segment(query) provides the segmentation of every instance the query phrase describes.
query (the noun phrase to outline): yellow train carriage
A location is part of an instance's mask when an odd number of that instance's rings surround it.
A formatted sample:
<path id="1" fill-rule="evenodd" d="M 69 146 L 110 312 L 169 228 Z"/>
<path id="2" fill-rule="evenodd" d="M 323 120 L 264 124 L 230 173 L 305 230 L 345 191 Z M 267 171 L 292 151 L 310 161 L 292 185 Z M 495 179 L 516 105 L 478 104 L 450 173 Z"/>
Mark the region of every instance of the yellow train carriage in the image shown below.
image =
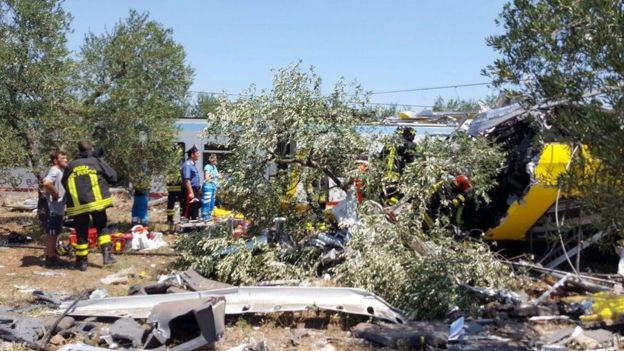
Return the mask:
<path id="1" fill-rule="evenodd" d="M 509 241 L 516 241 L 525 240 L 527 235 L 537 222 L 555 205 L 558 196 L 564 196 L 568 195 L 559 191 L 558 184 L 559 177 L 569 169 L 573 155 L 573 148 L 570 144 L 558 143 L 545 143 L 534 172 L 535 182 L 529 186 L 528 191 L 521 197 L 513 201 L 498 225 L 486 231 L 484 236 L 486 240 Z M 581 150 L 587 159 L 591 160 L 585 146 Z"/>

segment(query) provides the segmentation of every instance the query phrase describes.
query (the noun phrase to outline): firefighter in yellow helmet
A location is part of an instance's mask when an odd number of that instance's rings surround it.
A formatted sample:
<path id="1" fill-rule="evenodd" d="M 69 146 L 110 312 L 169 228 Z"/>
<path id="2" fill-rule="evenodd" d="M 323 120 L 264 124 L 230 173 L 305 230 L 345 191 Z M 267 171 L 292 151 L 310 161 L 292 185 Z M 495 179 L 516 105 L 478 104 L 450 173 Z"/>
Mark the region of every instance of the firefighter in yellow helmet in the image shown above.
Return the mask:
<path id="1" fill-rule="evenodd" d="M 77 236 L 77 242 L 74 247 L 76 258 L 76 268 L 82 271 L 86 271 L 88 264 L 88 229 L 91 218 L 93 222 L 93 226 L 97 229 L 99 245 L 102 251 L 104 265 L 112 264 L 116 262 L 112 254 L 112 243 L 110 235 L 102 232 L 107 223 L 106 208 L 113 206 L 108 184 L 117 182 L 117 174 L 106 162 L 94 156 L 94 147 L 89 141 L 80 141 L 78 147 L 79 153 L 75 159 L 70 162 L 64 172 L 62 182 L 66 190 L 67 215 L 73 220 Z"/>

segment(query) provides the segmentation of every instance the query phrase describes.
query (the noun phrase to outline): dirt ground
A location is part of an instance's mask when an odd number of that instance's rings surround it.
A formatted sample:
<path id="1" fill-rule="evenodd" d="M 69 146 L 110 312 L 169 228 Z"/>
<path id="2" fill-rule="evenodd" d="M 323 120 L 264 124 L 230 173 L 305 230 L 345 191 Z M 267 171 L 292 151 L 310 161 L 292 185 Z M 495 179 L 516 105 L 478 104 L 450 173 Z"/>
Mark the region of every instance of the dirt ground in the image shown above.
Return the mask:
<path id="1" fill-rule="evenodd" d="M 133 267 L 138 274 L 135 278 L 130 278 L 130 284 L 143 284 L 157 279 L 158 274 L 168 273 L 176 257 L 154 256 L 140 256 L 118 255 L 118 263 L 112 266 L 102 267 L 102 255 L 98 252 L 91 252 L 89 256 L 89 268 L 85 273 L 72 269 L 73 259 L 69 257 L 61 258 L 68 267 L 51 269 L 44 267 L 43 250 L 32 248 L 9 248 L 0 246 L 0 304 L 16 305 L 30 301 L 32 289 L 53 290 L 61 296 L 74 295 L 87 288 L 106 288 L 111 296 L 126 295 L 128 285 L 108 285 L 101 283 L 100 279 L 126 268 Z M 34 240 L 25 244 L 31 246 L 43 246 L 40 230 L 36 225 L 37 219 L 35 214 L 29 211 L 12 211 L 4 206 L 0 208 L 0 241 L 12 232 L 31 236 Z M 124 214 L 129 213 L 130 204 L 128 200 L 121 196 L 115 196 L 116 207 L 108 211 L 110 224 L 122 229 L 129 227 L 130 216 Z M 156 208 L 150 211 L 150 216 L 156 220 L 156 230 L 163 228 L 164 216 L 164 209 Z M 5 203 L 17 203 L 30 196 L 24 194 L 14 195 L 10 194 L 2 196 Z M 174 235 L 165 235 L 167 242 L 173 242 Z M 158 252 L 173 252 L 172 248 L 162 248 Z"/>
<path id="2" fill-rule="evenodd" d="M 61 297 L 75 296 L 85 289 L 105 288 L 110 296 L 126 296 L 130 285 L 135 284 L 143 285 L 157 280 L 158 275 L 171 273 L 175 256 L 146 256 L 117 255 L 118 264 L 102 267 L 102 256 L 97 252 L 91 252 L 89 256 L 89 268 L 85 273 L 72 269 L 73 259 L 66 257 L 62 258 L 68 267 L 53 269 L 45 268 L 43 258 L 43 250 L 35 248 L 11 248 L 0 245 L 0 305 L 21 306 L 33 302 L 32 291 L 37 290 L 54 293 Z M 308 323 L 302 319 L 300 323 L 290 322 L 288 326 L 280 322 L 280 318 L 274 316 L 265 318 L 241 318 L 230 321 L 227 326 L 225 336 L 217 345 L 217 350 L 225 350 L 243 343 L 265 341 L 269 350 L 372 350 L 376 347 L 360 339 L 352 338 L 350 332 L 330 318 L 319 326 Z M 15 233 L 31 236 L 33 240 L 25 244 L 31 246 L 43 245 L 40 230 L 36 225 L 37 221 L 36 214 L 31 211 L 14 211 L 4 205 L 18 204 L 28 198 L 36 198 L 36 193 L 2 193 L 0 197 L 0 243 L 10 234 Z M 130 226 L 130 215 L 131 201 L 127 195 L 117 193 L 114 197 L 114 208 L 108 210 L 109 226 L 114 226 L 120 231 L 126 231 Z M 129 280 L 129 284 L 105 285 L 100 279 L 131 266 L 138 274 Z M 161 205 L 150 209 L 149 217 L 150 230 L 165 231 L 165 206 Z M 167 234 L 163 236 L 168 243 L 173 243 L 176 234 Z M 9 346 L 0 342 L 0 350 L 11 349 L 21 349 L 17 346 Z M 175 252 L 170 248 L 162 248 L 155 252 L 171 254 Z"/>

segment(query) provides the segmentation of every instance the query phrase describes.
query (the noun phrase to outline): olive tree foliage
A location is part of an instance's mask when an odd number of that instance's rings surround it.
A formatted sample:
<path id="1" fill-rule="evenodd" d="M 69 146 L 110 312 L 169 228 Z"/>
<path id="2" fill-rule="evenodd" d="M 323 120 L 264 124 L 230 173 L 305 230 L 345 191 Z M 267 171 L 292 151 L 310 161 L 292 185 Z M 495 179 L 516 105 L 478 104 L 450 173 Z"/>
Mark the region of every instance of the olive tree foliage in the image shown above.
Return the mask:
<path id="1" fill-rule="evenodd" d="M 186 112 L 186 93 L 192 81 L 193 70 L 185 63 L 184 48 L 173 40 L 172 31 L 149 19 L 148 15 L 130 11 L 128 18 L 117 23 L 112 31 L 101 35 L 88 34 L 80 54 L 80 98 L 89 123 L 93 125 L 93 140 L 104 152 L 107 159 L 125 181 L 129 181 L 135 189 L 149 190 L 151 180 L 176 168 L 177 156 L 173 146 L 177 132 L 175 121 Z"/>
<path id="2" fill-rule="evenodd" d="M 254 239 L 249 240 L 252 245 L 243 240 L 233 241 L 228 237 L 231 233 L 228 225 L 218 225 L 210 236 L 202 232 L 188 234 L 176 241 L 176 250 L 182 254 L 176 265 L 183 268 L 191 267 L 204 276 L 234 285 L 254 285 L 262 281 L 285 279 L 301 279 L 310 276 L 311 272 L 306 270 L 304 266 L 295 264 L 285 259 L 286 253 L 274 245 L 262 243 Z"/>
<path id="3" fill-rule="evenodd" d="M 205 131 L 206 137 L 224 137 L 232 153 L 224 171 L 229 182 L 223 187 L 230 202 L 261 226 L 270 222 L 277 216 L 288 216 L 292 229 L 302 228 L 295 219 L 315 214 L 321 216 L 309 190 L 308 185 L 323 178 L 333 179 L 337 187 L 348 189 L 352 184 L 342 178 L 355 168 L 354 161 L 357 155 L 366 148 L 365 141 L 357 131 L 357 126 L 370 118 L 356 111 L 364 107 L 368 97 L 359 85 L 346 83 L 340 79 L 331 90 L 326 92 L 322 91 L 322 81 L 312 68 L 306 71 L 297 63 L 276 71 L 271 89 L 258 91 L 254 85 L 241 94 L 241 99 L 230 101 L 224 97 L 220 98 L 220 104 L 215 112 L 208 115 L 208 127 Z M 302 216 L 296 209 L 298 200 L 294 194 L 298 183 L 310 205 Z"/>
<path id="4" fill-rule="evenodd" d="M 71 70 L 74 64 L 69 60 L 65 36 L 69 28 L 70 17 L 62 8 L 59 1 L 39 1 L 1 0 L 0 5 L 0 63 L 2 67 L 0 71 L 0 169 L 28 165 L 38 179 L 42 178 L 49 161 L 48 154 L 52 149 L 66 149 L 84 135 L 83 120 L 77 112 L 75 102 L 71 93 Z"/>
<path id="5" fill-rule="evenodd" d="M 378 294 L 392 304 L 406 311 L 411 318 L 423 319 L 442 316 L 452 303 L 465 308 L 474 307 L 474 299 L 465 293 L 464 284 L 485 287 L 502 288 L 511 282 L 512 273 L 485 244 L 457 236 L 451 225 L 452 210 L 430 213 L 429 207 L 431 200 L 444 184 L 449 184 L 449 177 L 459 174 L 469 174 L 473 185 L 472 191 L 467 195 L 468 201 L 478 206 L 490 201 L 488 193 L 496 184 L 495 178 L 504 165 L 504 154 L 500 149 L 483 138 L 473 139 L 462 133 L 458 133 L 447 139 L 427 137 L 416 145 L 414 161 L 407 164 L 398 181 L 397 187 L 403 195 L 401 209 L 394 221 L 389 221 L 386 212 L 370 201 L 365 201 L 359 210 L 361 223 L 352 229 L 353 238 L 349 244 L 352 251 L 341 264 L 335 268 L 336 279 L 343 284 L 363 288 Z M 379 188 L 385 181 L 386 164 L 383 159 L 372 158 L 366 173 L 362 176 L 369 198 L 379 192 Z M 445 209 L 451 209 L 451 199 L 441 196 L 441 206 Z M 427 214 L 433 218 L 433 228 L 427 228 L 423 226 Z M 401 143 L 395 138 L 391 138 L 388 143 Z"/>
<path id="6" fill-rule="evenodd" d="M 192 105 L 190 109 L 188 117 L 193 118 L 205 118 L 211 113 L 215 113 L 220 103 L 218 97 L 213 94 L 201 93 L 197 95 L 196 101 Z"/>
<path id="7" fill-rule="evenodd" d="M 470 309 L 476 305 L 463 285 L 498 288 L 508 285 L 512 273 L 485 244 L 456 234 L 452 224 L 451 200 L 439 192 L 454 174 L 470 174 L 474 188 L 467 198 L 477 206 L 489 201 L 488 193 L 496 184 L 496 177 L 504 163 L 504 153 L 485 139 L 473 139 L 464 134 L 456 134 L 448 138 L 428 137 L 416 144 L 413 159 L 406 163 L 399 177 L 388 177 L 388 162 L 381 149 L 401 146 L 404 141 L 399 135 L 375 134 L 375 127 L 361 127 L 377 115 L 365 112 L 367 95 L 356 85 L 349 89 L 340 81 L 329 94 L 321 92 L 321 80 L 313 70 L 303 71 L 298 63 L 276 71 L 272 89 L 258 93 L 252 86 L 237 102 L 222 98 L 216 112 L 208 116 L 209 125 L 205 136 L 225 137 L 232 153 L 223 170 L 228 181 L 223 187 L 232 206 L 246 215 L 258 229 L 267 228 L 274 217 L 285 216 L 289 225 L 287 231 L 295 240 L 295 250 L 284 251 L 277 242 L 262 244 L 255 240 L 233 240 L 228 230 L 199 237 L 187 236 L 179 239 L 175 245 L 182 255 L 179 265 L 193 267 L 209 277 L 233 284 L 253 284 L 262 280 L 315 278 L 320 273 L 331 273 L 334 284 L 367 289 L 405 311 L 410 317 L 421 319 L 441 316 L 454 304 Z M 332 179 L 342 189 L 352 192 L 356 177 L 366 200 L 357 206 L 358 220 L 350 226 L 338 230 L 349 230 L 351 238 L 337 265 L 327 267 L 320 263 L 321 249 L 305 243 L 318 232 L 304 225 L 324 215 L 315 208 L 314 194 L 306 185 L 324 177 Z M 395 185 L 403 196 L 392 217 L 379 203 L 382 188 Z M 422 226 L 432 198 L 439 195 L 442 210 L 434 214 L 432 228 Z M 363 153 L 368 155 L 368 169 L 362 172 L 354 164 L 354 159 Z M 292 194 L 297 182 L 305 195 L 298 197 Z M 286 150 L 289 143 L 294 150 Z"/>
<path id="8" fill-rule="evenodd" d="M 386 160 L 377 148 L 370 148 L 371 139 L 360 133 L 349 117 L 335 128 L 354 128 L 350 130 L 336 130 L 337 135 L 346 135 L 351 141 L 349 145 L 341 145 L 341 151 L 328 149 L 326 158 L 319 157 L 310 164 L 305 162 L 311 148 L 323 150 L 326 139 L 315 133 L 313 138 L 298 133 L 306 131 L 314 133 L 328 111 L 323 103 L 318 109 L 320 116 L 292 130 L 289 126 L 306 117 L 290 111 L 302 111 L 302 107 L 292 108 L 293 101 L 310 101 L 308 95 L 293 94 L 300 91 L 302 73 L 296 65 L 279 71 L 276 76 L 276 94 L 260 100 L 262 109 L 251 103 L 260 96 L 253 95 L 236 103 L 223 100 L 219 114 L 208 117 L 215 134 L 217 122 L 229 139 L 233 154 L 225 173 L 233 178 L 226 186 L 234 206 L 246 214 L 260 227 L 268 225 L 261 216 L 286 215 L 291 225 L 289 232 L 296 235 L 303 226 L 297 217 L 315 216 L 310 208 L 303 214 L 283 208 L 285 195 L 294 179 L 305 182 L 304 174 L 338 176 L 341 186 L 351 186 L 354 177 L 352 159 L 365 149 L 369 155 L 369 166 L 366 172 L 356 174 L 364 184 L 365 200 L 358 208 L 359 222 L 349 228 L 351 238 L 339 264 L 325 271 L 333 275 L 333 284 L 362 288 L 374 293 L 406 312 L 409 317 L 419 319 L 441 317 L 451 305 L 458 305 L 471 312 L 475 312 L 476 302 L 463 285 L 496 288 L 506 287 L 512 280 L 512 271 L 483 243 L 457 236 L 451 225 L 450 215 L 443 211 L 434 216 L 434 227 L 425 229 L 422 224 L 432 198 L 452 175 L 469 173 L 473 183 L 473 190 L 467 197 L 478 205 L 489 201 L 488 193 L 496 184 L 495 178 L 504 164 L 504 153 L 485 139 L 474 139 L 460 133 L 448 138 L 426 138 L 417 144 L 413 161 L 406 164 L 396 184 L 403 196 L 400 213 L 392 220 L 377 201 L 381 189 L 388 181 Z M 250 242 L 231 239 L 227 231 L 216 236 L 184 237 L 177 241 L 177 247 L 182 253 L 181 265 L 193 267 L 206 276 L 233 284 L 253 284 L 263 280 L 284 279 L 314 279 L 322 269 L 319 249 L 304 244 L 311 233 L 300 239 L 296 252 L 284 252 L 277 243 L 260 244 L 252 238 Z M 281 155 L 272 148 L 283 139 L 273 135 L 278 133 L 295 138 L 304 147 L 301 155 Z M 272 178 L 266 178 L 266 169 L 276 158 L 300 167 L 285 171 Z M 373 142 L 397 147 L 403 142 L 398 135 L 376 137 Z M 282 115 L 297 117 L 283 126 Z M 441 198 L 442 207 L 451 208 L 450 199 Z M 293 89 L 289 95 L 279 90 L 285 80 L 288 84 L 283 90 Z M 315 128 L 308 128 L 312 121 L 316 122 Z M 319 100 L 324 101 L 323 95 L 318 92 Z M 354 114 L 347 108 L 346 115 Z"/>
<path id="9" fill-rule="evenodd" d="M 339 264 L 329 270 L 335 284 L 366 289 L 406 312 L 410 318 L 423 319 L 443 316 L 450 305 L 458 305 L 473 313 L 477 302 L 465 289 L 464 285 L 495 288 L 505 288 L 512 280 L 512 271 L 483 243 L 456 236 L 450 225 L 450 217 L 443 213 L 435 217 L 433 227 L 425 230 L 422 224 L 431 199 L 441 183 L 448 182 L 448 176 L 470 170 L 474 188 L 469 196 L 476 204 L 489 201 L 487 193 L 495 184 L 495 178 L 504 162 L 504 154 L 494 145 L 489 144 L 486 139 L 472 139 L 462 133 L 449 139 L 427 138 L 417 145 L 417 158 L 407 165 L 398 185 L 404 195 L 405 209 L 397 215 L 395 220 L 389 220 L 387 213 L 374 200 L 386 169 L 384 160 L 377 157 L 370 157 L 368 172 L 359 175 L 366 185 L 367 199 L 358 207 L 359 223 L 349 228 L 351 238 Z M 286 279 L 311 279 L 318 275 L 320 262 L 318 249 L 306 245 L 303 239 L 296 253 L 286 253 L 276 244 L 261 244 L 252 239 L 252 246 L 243 240 L 237 241 L 226 237 L 230 235 L 228 230 L 217 235 L 184 236 L 177 241 L 177 249 L 182 252 L 181 265 L 193 267 L 206 276 L 233 284 L 253 284 L 263 280 Z M 443 206 L 450 207 L 449 199 L 442 199 Z M 395 138 L 390 135 L 385 141 L 392 144 Z M 258 207 L 267 206 L 263 201 Z"/>
<path id="10" fill-rule="evenodd" d="M 486 68 L 484 72 L 494 78 L 494 82 L 499 85 L 510 83 L 517 87 L 511 92 L 522 97 L 527 105 L 548 101 L 567 101 L 569 107 L 558 108 L 549 120 L 556 132 L 566 140 L 587 145 L 592 156 L 601 161 L 591 172 L 575 172 L 568 180 L 568 185 L 581 188 L 587 209 L 603 214 L 602 225 L 622 228 L 624 216 L 621 200 L 624 196 L 621 185 L 624 172 L 624 150 L 622 142 L 624 138 L 624 13 L 624 3 L 620 0 L 603 1 L 597 0 L 517 0 L 506 4 L 497 23 L 505 28 L 504 34 L 492 36 L 487 39 L 488 44 L 501 54 L 501 58 Z"/>

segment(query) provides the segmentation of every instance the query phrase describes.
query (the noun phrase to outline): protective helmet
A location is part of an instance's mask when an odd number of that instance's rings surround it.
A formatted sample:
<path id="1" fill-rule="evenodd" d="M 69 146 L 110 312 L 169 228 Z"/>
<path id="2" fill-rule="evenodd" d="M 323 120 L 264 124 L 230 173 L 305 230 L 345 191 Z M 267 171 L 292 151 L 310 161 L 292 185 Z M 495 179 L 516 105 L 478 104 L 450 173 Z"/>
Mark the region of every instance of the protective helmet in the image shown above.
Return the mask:
<path id="1" fill-rule="evenodd" d="M 402 136 L 404 140 L 408 141 L 413 142 L 415 137 L 416 137 L 416 132 L 413 128 L 409 127 L 403 127 L 399 128 L 400 133 Z"/>
<path id="2" fill-rule="evenodd" d="M 471 189 L 472 185 L 469 178 L 467 176 L 463 175 L 457 175 L 453 181 L 454 186 L 461 192 L 466 192 Z"/>

